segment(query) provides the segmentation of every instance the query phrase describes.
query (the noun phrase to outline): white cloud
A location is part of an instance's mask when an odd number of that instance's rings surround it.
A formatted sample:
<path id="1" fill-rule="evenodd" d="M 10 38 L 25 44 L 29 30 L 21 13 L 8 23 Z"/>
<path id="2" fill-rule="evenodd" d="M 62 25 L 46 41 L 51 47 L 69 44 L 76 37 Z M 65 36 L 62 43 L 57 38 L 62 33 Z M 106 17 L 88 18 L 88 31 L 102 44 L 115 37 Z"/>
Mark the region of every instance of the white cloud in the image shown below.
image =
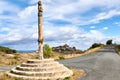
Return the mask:
<path id="1" fill-rule="evenodd" d="M 30 2 L 28 3 L 33 4 L 38 2 L 38 0 L 37 0 L 29 0 Z"/>
<path id="2" fill-rule="evenodd" d="M 3 32 L 4 31 L 8 31 L 8 33 L 11 29 L 7 27 L 3 27 L 0 31 Z"/>
<path id="3" fill-rule="evenodd" d="M 0 7 L 1 12 L 4 13 L 6 11 L 11 12 L 15 15 L 10 15 L 0 14 L 0 23 L 1 21 L 0 29 L 1 27 L 0 32 L 0 37 L 2 40 L 1 39 L 0 44 L 4 44 L 5 43 L 10 42 L 14 44 L 14 41 L 19 41 L 27 38 L 29 43 L 29 39 L 34 38 L 34 35 L 33 35 L 36 31 L 37 33 L 37 12 L 36 14 L 37 10 L 37 5 L 32 5 L 27 7 L 23 9 L 18 8 L 20 7 L 14 6 L 14 5 L 9 3 L 9 5 L 7 1 L 3 1 L 5 2 L 3 4 L 1 0 L 0 3 L 0 4 L 4 5 L 2 9 Z"/>
<path id="4" fill-rule="evenodd" d="M 103 27 L 103 30 L 107 30 L 109 28 L 107 27 Z"/>
<path id="5" fill-rule="evenodd" d="M 120 26 L 120 22 L 116 22 L 113 24 L 117 24 L 115 25 Z"/>
<path id="6" fill-rule="evenodd" d="M 108 19 L 116 15 L 119 15 L 119 10 L 118 10 L 120 2 L 119 0 L 110 0 L 112 1 L 104 0 L 99 1 L 93 0 L 64 0 L 66 1 L 59 0 L 55 1 L 57 0 L 45 0 L 41 1 L 45 4 L 43 4 L 44 8 L 43 6 L 44 10 L 42 11 L 44 11 L 44 15 L 43 15 L 45 20 L 47 21 L 48 20 L 55 20 L 60 19 L 58 20 L 62 20 L 66 21 L 65 20 L 74 24 L 83 25 L 89 24 L 96 23 L 100 22 L 101 20 Z M 93 15 L 90 17 L 86 16 L 88 17 L 83 16 L 85 17 L 81 16 L 81 15 L 93 9 L 93 8 L 97 8 L 95 7 L 101 8 L 99 9 L 103 12 L 102 13 Z M 30 0 L 31 3 L 37 2 L 37 0 Z M 87 19 L 87 23 L 86 21 Z"/>
<path id="7" fill-rule="evenodd" d="M 3 14 L 4 11 L 7 11 L 12 13 L 17 12 L 19 11 L 19 7 L 18 6 L 11 3 L 7 2 L 3 0 L 0 1 L 0 7 L 1 5 L 0 10 L 0 14 Z M 13 11 L 13 9 L 14 9 L 14 10 Z"/>
<path id="8" fill-rule="evenodd" d="M 100 23 L 101 20 L 106 20 L 111 18 L 117 15 L 120 15 L 120 7 L 119 9 L 120 1 L 118 0 L 94 0 L 51 0 L 43 0 L 43 6 L 44 10 L 43 19 L 43 26 L 45 43 L 49 43 L 52 46 L 56 46 L 62 44 L 67 43 L 73 46 L 77 46 L 77 48 L 81 49 L 86 48 L 95 42 L 102 42 L 104 41 L 109 37 L 105 36 L 104 35 L 104 34 L 97 30 L 91 30 L 87 32 L 82 29 L 83 28 L 78 27 L 78 25 L 84 25 L 96 23 Z M 14 41 L 21 41 L 25 39 L 27 39 L 26 42 L 28 41 L 29 43 L 29 44 L 33 44 L 35 47 L 36 42 L 34 40 L 33 43 L 30 41 L 32 39 L 37 40 L 37 35 L 38 37 L 37 30 L 37 4 L 34 4 L 38 1 L 36 0 L 31 0 L 29 1 L 30 5 L 23 9 L 21 9 L 18 7 L 17 7 L 14 5 L 9 4 L 10 6 L 9 5 L 8 7 L 8 3 L 1 3 L 4 1 L 0 1 L 0 6 L 1 4 L 5 7 L 1 7 L 0 10 L 0 14 L 3 14 L 4 11 L 9 11 L 16 15 L 8 16 L 4 15 L 0 15 L 0 17 L 2 20 L 4 19 L 12 22 L 10 25 L 5 28 L 2 27 L 0 31 L 8 31 L 8 33 L 4 34 L 0 34 L 0 38 L 3 40 L 1 42 L 8 42 L 10 41 L 14 43 Z M 62 20 L 68 22 L 72 23 L 71 24 L 63 26 L 57 26 L 53 25 L 56 24 L 49 21 L 54 21 L 56 20 Z M 95 7 L 101 11 L 93 15 L 88 16 L 84 16 L 85 13 L 89 14 L 89 11 L 93 10 Z M 92 26 L 89 28 L 97 28 L 97 26 Z M 103 27 L 104 30 L 108 29 L 108 27 Z M 116 39 L 114 38 L 118 43 L 119 39 L 118 38 Z M 27 43 L 23 45 L 26 46 L 28 45 Z M 17 44 L 13 46 L 15 47 Z M 2 23 L 3 21 L 0 21 Z"/>
<path id="9" fill-rule="evenodd" d="M 112 16 L 120 15 L 120 11 L 115 10 L 111 10 L 107 12 L 104 12 L 100 13 L 93 18 L 95 19 L 90 20 L 89 23 L 98 23 L 102 20 L 104 20 L 114 17 Z"/>
<path id="10" fill-rule="evenodd" d="M 75 0 L 77 1 L 69 0 L 64 0 L 66 1 L 59 0 L 55 1 L 57 0 L 51 0 L 53 1 L 48 4 L 49 3 L 45 3 L 48 1 L 43 1 L 44 5 L 44 18 L 46 21 L 49 20 L 47 21 L 52 20 L 62 20 L 70 22 L 75 25 L 84 25 L 96 23 L 100 23 L 101 20 L 105 20 L 114 17 L 112 16 L 120 15 L 120 8 L 119 10 L 120 1 L 118 0 L 110 0 L 112 1 L 104 0 L 99 1 L 93 0 Z M 93 8 L 97 8 L 101 11 L 100 12 L 93 15 L 87 16 L 82 16 L 82 14 L 87 13 L 89 13 L 89 11 L 95 9 Z"/>
<path id="11" fill-rule="evenodd" d="M 115 43 L 119 43 L 120 45 L 120 36 L 116 36 L 114 37 L 113 38 L 113 39 Z"/>
<path id="12" fill-rule="evenodd" d="M 94 26 L 90 26 L 91 29 L 97 28 Z"/>
<path id="13" fill-rule="evenodd" d="M 84 34 L 84 37 L 88 37 L 86 38 L 96 40 L 98 41 L 102 41 L 100 40 L 104 39 L 104 35 L 99 31 L 95 30 L 89 30 L 91 31 L 86 34 Z M 98 38 L 98 36 L 99 36 L 99 37 Z"/>
<path id="14" fill-rule="evenodd" d="M 44 39 L 46 44 L 46 42 L 48 43 L 52 46 L 56 46 L 66 44 L 64 43 L 69 44 L 72 46 L 75 46 L 79 49 L 83 49 L 83 50 L 87 48 L 92 44 L 96 42 L 100 43 L 103 42 L 103 41 L 106 37 L 99 31 L 95 30 L 91 30 L 88 32 L 83 31 L 85 30 L 78 28 L 80 27 L 71 26 L 61 27 L 45 26 L 46 28 L 44 30 Z"/>
<path id="15" fill-rule="evenodd" d="M 49 39 L 55 41 L 59 40 L 57 41 L 62 40 L 67 40 L 72 39 L 77 37 L 77 35 L 81 34 L 82 35 L 83 34 L 82 30 L 77 27 L 71 26 L 57 27 L 50 26 L 52 27 L 49 26 L 45 28 L 44 34 L 45 38 L 49 40 Z M 49 28 L 48 29 L 48 27 L 49 27 Z"/>
<path id="16" fill-rule="evenodd" d="M 35 6 L 29 6 L 18 13 L 18 19 L 17 19 L 19 23 L 26 24 L 31 24 L 33 22 L 37 22 L 37 5 L 33 5 Z"/>

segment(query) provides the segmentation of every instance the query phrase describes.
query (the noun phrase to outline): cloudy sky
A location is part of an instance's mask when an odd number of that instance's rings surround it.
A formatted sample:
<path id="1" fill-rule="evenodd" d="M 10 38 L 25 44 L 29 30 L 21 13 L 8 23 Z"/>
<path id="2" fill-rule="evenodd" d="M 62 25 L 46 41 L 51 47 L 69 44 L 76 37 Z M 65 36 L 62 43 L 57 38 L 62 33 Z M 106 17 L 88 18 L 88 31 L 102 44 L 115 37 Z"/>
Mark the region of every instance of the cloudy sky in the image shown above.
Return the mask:
<path id="1" fill-rule="evenodd" d="M 44 44 L 46 43 L 50 45 L 51 47 L 54 46 L 62 45 L 67 43 L 71 46 L 76 46 L 76 48 L 83 50 L 88 48 L 91 44 L 96 43 L 105 43 L 108 39 L 112 39 L 116 43 L 120 43 L 120 9 L 119 4 L 120 6 L 120 0 L 43 0 L 43 6 L 44 10 L 43 17 L 43 24 L 44 40 Z M 37 1 L 39 0 L 0 0 L 0 45 L 9 47 L 14 49 L 21 50 L 37 50 L 37 23 L 38 25 L 37 18 Z"/>

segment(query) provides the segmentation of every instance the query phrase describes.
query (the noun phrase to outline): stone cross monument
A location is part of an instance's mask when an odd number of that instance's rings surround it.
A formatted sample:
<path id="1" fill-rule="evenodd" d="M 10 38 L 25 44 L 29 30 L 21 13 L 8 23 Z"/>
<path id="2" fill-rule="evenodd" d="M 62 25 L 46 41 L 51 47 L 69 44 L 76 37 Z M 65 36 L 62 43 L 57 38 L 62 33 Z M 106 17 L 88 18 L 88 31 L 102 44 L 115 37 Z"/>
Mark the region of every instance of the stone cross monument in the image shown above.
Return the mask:
<path id="1" fill-rule="evenodd" d="M 42 15 L 43 11 L 42 4 L 41 0 L 39 0 L 38 3 L 38 50 L 39 58 L 42 59 L 43 59 L 43 38 L 42 25 Z"/>
<path id="2" fill-rule="evenodd" d="M 53 60 L 55 59 L 44 59 L 43 56 L 43 42 L 42 27 L 42 12 L 43 12 L 42 8 L 42 4 L 40 0 L 38 2 L 38 50 L 40 59 L 30 59 L 25 62 L 24 62 L 20 65 L 19 65 L 7 72 L 7 75 L 11 77 L 14 77 L 19 78 L 23 80 L 27 80 L 25 79 L 30 80 L 62 80 L 66 77 L 68 77 L 74 74 L 73 73 L 73 72 L 63 65 L 56 61 Z"/>

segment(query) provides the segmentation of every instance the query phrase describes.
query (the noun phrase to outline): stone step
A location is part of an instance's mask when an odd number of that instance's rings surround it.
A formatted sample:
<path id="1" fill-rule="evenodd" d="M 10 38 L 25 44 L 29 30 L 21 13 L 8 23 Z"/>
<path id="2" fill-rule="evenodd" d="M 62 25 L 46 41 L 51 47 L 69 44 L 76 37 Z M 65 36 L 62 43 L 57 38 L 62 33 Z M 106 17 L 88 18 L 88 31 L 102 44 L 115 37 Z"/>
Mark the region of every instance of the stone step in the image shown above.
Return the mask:
<path id="1" fill-rule="evenodd" d="M 33 60 L 29 60 L 26 62 L 21 64 L 21 65 L 14 68 L 10 71 L 7 73 L 9 77 L 10 76 L 20 78 L 24 79 L 23 80 L 25 79 L 30 80 L 30 79 L 35 80 L 57 80 L 62 79 L 66 77 L 68 77 L 74 74 L 73 73 L 73 72 L 63 65 L 56 61 L 51 61 L 54 59 L 51 59 L 47 60 L 49 59 L 44 60 L 44 58 L 42 63 L 42 60 L 38 60 L 34 59 L 36 60 L 31 59 Z"/>
<path id="2" fill-rule="evenodd" d="M 40 67 L 51 66 L 55 66 L 59 64 L 60 63 L 55 61 L 51 63 L 27 63 L 25 62 L 20 65 L 23 67 Z"/>
<path id="3" fill-rule="evenodd" d="M 15 68 L 10 71 L 11 73 L 20 75 L 29 76 L 35 76 L 48 77 L 54 77 L 60 75 L 64 75 L 68 74 L 69 69 L 68 71 L 68 69 L 63 67 L 62 70 L 58 71 L 59 70 L 48 72 L 44 71 L 46 72 L 42 72 L 28 71 L 24 71 L 16 70 Z"/>
<path id="4" fill-rule="evenodd" d="M 64 77 L 69 77 L 70 76 L 74 73 L 70 72 L 72 73 L 69 72 L 68 74 L 64 75 L 60 75 L 53 77 L 44 77 L 38 76 L 40 77 L 32 76 L 27 76 L 15 74 L 7 72 L 8 75 L 13 77 L 25 79 L 30 80 L 58 80 L 66 78 Z"/>
<path id="5" fill-rule="evenodd" d="M 49 71 L 56 70 L 60 70 L 63 66 L 64 65 L 60 64 L 56 66 L 49 66 L 51 67 L 48 66 L 40 68 L 42 67 L 25 67 L 17 66 L 16 68 L 17 70 L 28 71 Z"/>
<path id="6" fill-rule="evenodd" d="M 30 59 L 26 62 L 29 63 L 49 63 L 54 62 L 54 59 L 45 59 L 41 60 L 35 59 Z"/>

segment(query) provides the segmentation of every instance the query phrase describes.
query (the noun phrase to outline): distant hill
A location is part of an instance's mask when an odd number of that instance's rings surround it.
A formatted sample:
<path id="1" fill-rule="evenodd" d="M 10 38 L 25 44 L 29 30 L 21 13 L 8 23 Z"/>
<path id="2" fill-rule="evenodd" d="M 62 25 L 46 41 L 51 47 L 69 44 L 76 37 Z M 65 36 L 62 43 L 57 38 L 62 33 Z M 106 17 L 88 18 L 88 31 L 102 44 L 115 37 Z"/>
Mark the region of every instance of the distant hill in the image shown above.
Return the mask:
<path id="1" fill-rule="evenodd" d="M 7 47 L 0 46 L 0 52 L 3 52 L 7 54 L 12 54 L 18 52 L 16 50 L 12 49 L 11 49 Z"/>
<path id="2" fill-rule="evenodd" d="M 77 50 L 75 47 L 71 47 L 67 44 L 66 44 L 62 46 L 53 47 L 52 50 L 55 52 L 68 54 L 72 54 L 72 53 L 76 54 L 77 53 L 78 54 L 83 52 L 81 50 Z"/>

